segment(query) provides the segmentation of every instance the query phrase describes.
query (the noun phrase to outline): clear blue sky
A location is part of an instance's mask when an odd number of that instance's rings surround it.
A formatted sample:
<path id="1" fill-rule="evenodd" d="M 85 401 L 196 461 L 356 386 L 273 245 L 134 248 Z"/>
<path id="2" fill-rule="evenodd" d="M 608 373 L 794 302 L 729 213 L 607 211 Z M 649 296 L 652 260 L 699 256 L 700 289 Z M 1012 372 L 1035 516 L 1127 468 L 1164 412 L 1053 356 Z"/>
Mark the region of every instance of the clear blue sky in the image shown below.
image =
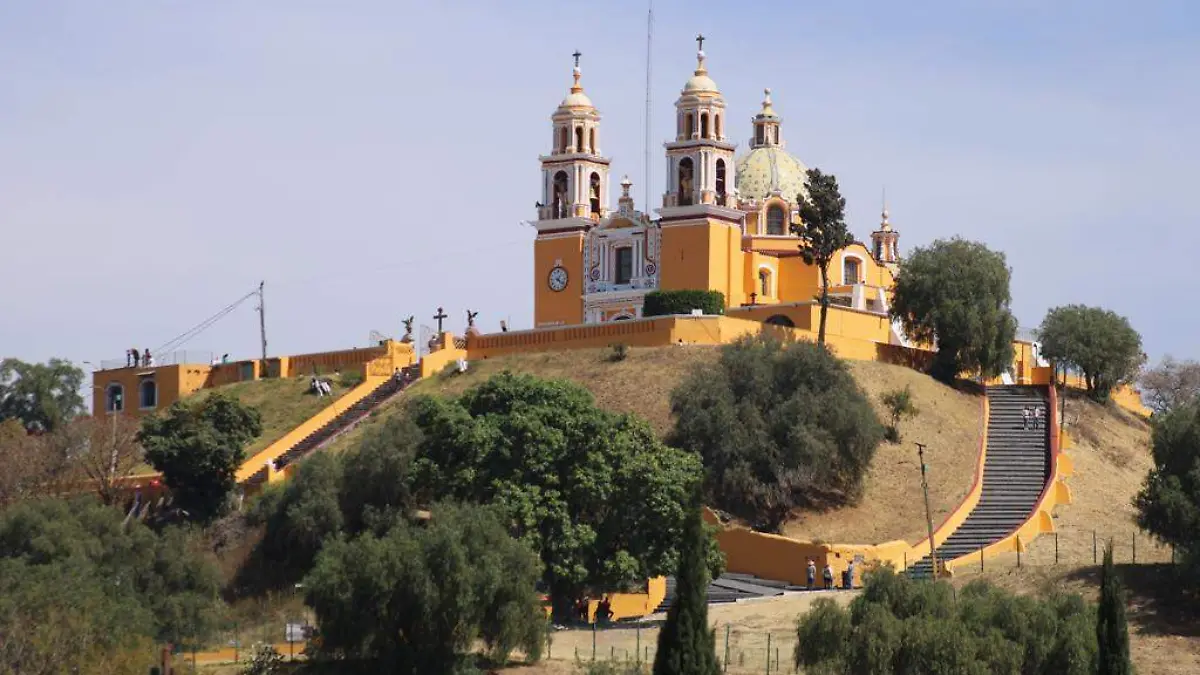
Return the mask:
<path id="1" fill-rule="evenodd" d="M 641 205 L 646 2 L 317 2 L 284 0 L 180 2 L 39 0 L 0 3 L 0 355 L 30 360 L 119 358 L 128 346 L 157 347 L 266 280 L 268 330 L 273 354 L 365 345 L 371 328 L 397 336 L 408 313 L 426 325 L 441 304 L 461 331 L 464 308 L 478 309 L 482 328 L 495 331 L 501 318 L 527 328 L 532 315 L 532 219 L 539 186 L 538 154 L 550 147 L 549 116 L 570 85 L 571 51 L 582 50 L 585 88 L 604 116 L 601 146 L 614 159 L 613 178 L 629 173 Z M 661 192 L 662 142 L 672 131 L 674 98 L 694 67 L 695 33 L 704 32 L 711 74 L 727 96 L 732 134 L 744 143 L 765 86 L 772 87 L 790 152 L 840 178 L 854 232 L 864 238 L 876 225 L 884 185 L 903 250 L 957 234 L 1005 251 L 1013 271 L 1014 307 L 1022 326 L 1035 327 L 1048 307 L 1073 302 L 1102 305 L 1128 316 L 1143 334 L 1148 353 L 1197 357 L 1200 141 L 1200 7 L 1193 2 L 979 0 L 911 3 L 660 2 L 655 3 L 651 194 Z M 251 357 L 258 351 L 257 316 L 248 302 L 188 347 Z"/>

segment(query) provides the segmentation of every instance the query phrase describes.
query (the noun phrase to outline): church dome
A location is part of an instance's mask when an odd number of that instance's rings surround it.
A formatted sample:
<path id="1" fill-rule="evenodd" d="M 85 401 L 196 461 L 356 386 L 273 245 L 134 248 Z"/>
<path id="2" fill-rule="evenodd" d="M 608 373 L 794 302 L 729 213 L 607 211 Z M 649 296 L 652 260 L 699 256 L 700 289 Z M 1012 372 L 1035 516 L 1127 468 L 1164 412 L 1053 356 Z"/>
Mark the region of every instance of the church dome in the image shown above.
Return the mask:
<path id="1" fill-rule="evenodd" d="M 705 55 L 703 51 L 697 53 L 698 65 L 693 75 L 685 84 L 681 94 L 710 93 L 716 94 L 720 92 L 714 80 L 709 76 L 705 64 Z"/>
<path id="2" fill-rule="evenodd" d="M 580 82 L 581 78 L 581 70 L 577 64 L 573 70 L 574 83 L 566 97 L 564 98 L 559 107 L 559 111 L 567 111 L 572 109 L 589 108 L 594 108 L 592 101 L 584 92 Z"/>
<path id="3" fill-rule="evenodd" d="M 764 146 L 752 149 L 749 153 L 736 160 L 736 187 L 741 198 L 762 201 L 772 194 L 776 193 L 789 202 L 795 202 L 798 194 L 805 193 L 805 184 L 807 180 L 807 168 L 801 161 L 778 146 Z"/>

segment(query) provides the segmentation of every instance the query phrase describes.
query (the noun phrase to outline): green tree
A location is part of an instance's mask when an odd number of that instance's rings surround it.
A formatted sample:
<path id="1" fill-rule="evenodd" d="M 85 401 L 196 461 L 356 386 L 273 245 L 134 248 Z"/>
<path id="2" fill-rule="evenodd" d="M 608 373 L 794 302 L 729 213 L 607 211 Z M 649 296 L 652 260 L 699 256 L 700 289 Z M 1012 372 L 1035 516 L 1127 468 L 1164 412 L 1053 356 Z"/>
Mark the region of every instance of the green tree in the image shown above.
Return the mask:
<path id="1" fill-rule="evenodd" d="M 420 451 L 423 437 L 421 430 L 409 415 L 396 415 L 364 436 L 361 442 L 347 453 L 343 461 L 343 486 L 340 497 L 345 527 L 353 534 L 405 515 L 417 506 L 409 484 L 412 474 L 411 466 Z"/>
<path id="2" fill-rule="evenodd" d="M 162 415 L 147 417 L 137 438 L 145 449 L 146 458 L 156 470 L 161 471 L 177 505 L 192 519 L 202 522 L 209 522 L 222 514 L 227 504 L 229 494 L 235 485 L 236 472 L 244 460 L 244 447 L 263 431 L 259 412 L 228 395 L 215 394 L 196 401 L 178 401 Z"/>
<path id="3" fill-rule="evenodd" d="M 51 432 L 82 412 L 84 402 L 79 393 L 84 380 L 84 372 L 68 361 L 55 358 L 44 364 L 24 362 L 13 357 L 0 361 L 0 422 L 9 419 L 19 419 L 30 432 Z"/>
<path id="4" fill-rule="evenodd" d="M 1192 590 L 1200 589 L 1200 400 L 1194 400 L 1162 415 L 1155 415 L 1151 438 L 1151 445 L 1154 464 L 1135 500 L 1138 525 L 1162 541 L 1174 547 L 1181 560 L 1181 569 L 1189 580 Z"/>
<path id="5" fill-rule="evenodd" d="M 931 373 L 941 381 L 951 382 L 963 371 L 978 372 L 985 377 L 997 376 L 1011 365 L 1017 323 L 1010 310 L 1010 272 L 1004 254 L 992 251 L 982 244 L 956 238 L 948 240 L 938 240 L 926 248 L 916 248 L 902 264 L 896 278 L 890 316 L 901 322 L 905 334 L 916 342 L 936 345 L 937 350 Z"/>
<path id="6" fill-rule="evenodd" d="M 565 620 L 575 599 L 589 589 L 595 592 L 622 589 L 674 570 L 678 562 L 677 546 L 687 514 L 686 501 L 702 475 L 697 456 L 664 446 L 644 421 L 599 410 L 588 391 L 573 383 L 502 373 L 453 400 L 426 397 L 412 400 L 413 419 L 424 434 L 419 457 L 412 462 L 408 484 L 419 504 L 444 498 L 471 503 L 495 503 L 506 511 L 518 536 L 539 553 L 545 566 L 544 580 L 553 601 L 556 616 Z"/>
<path id="7" fill-rule="evenodd" d="M 817 344 L 823 347 L 825 342 L 830 283 L 829 268 L 837 253 L 855 242 L 844 219 L 845 199 L 841 196 L 836 177 L 832 174 L 824 174 L 818 168 L 808 169 L 805 187 L 807 192 L 797 195 L 801 223 L 790 228 L 801 238 L 800 255 L 807 265 L 817 265 L 821 275 L 820 314 Z"/>
<path id="8" fill-rule="evenodd" d="M 1132 675 L 1133 671 L 1129 649 L 1128 630 L 1125 613 L 1125 599 L 1122 584 L 1116 574 L 1113 562 L 1111 541 L 1105 550 L 1101 581 L 1101 595 L 1096 630 L 1097 640 L 1099 647 L 1099 675 Z"/>
<path id="9" fill-rule="evenodd" d="M 901 440 L 899 425 L 902 419 L 913 419 L 920 413 L 914 402 L 911 388 L 908 384 L 904 387 L 891 390 L 881 394 L 881 400 L 890 415 L 890 423 L 887 430 L 888 440 L 897 443 Z"/>
<path id="10" fill-rule="evenodd" d="M 498 509 L 438 504 L 428 524 L 397 522 L 383 535 L 367 532 L 351 540 L 338 539 L 325 545 L 305 583 L 307 602 L 317 613 L 321 634 L 321 649 L 330 656 L 376 659 L 379 672 L 412 673 L 452 673 L 477 639 L 485 642 L 494 661 L 503 662 L 513 649 L 521 649 L 531 661 L 539 659 L 546 623 L 534 589 L 541 569 L 536 554 L 508 534 Z"/>
<path id="11" fill-rule="evenodd" d="M 653 675 L 717 675 L 720 671 L 715 651 L 715 633 L 709 625 L 707 612 L 708 562 L 709 537 L 705 530 L 699 506 L 689 516 L 680 547 L 679 564 L 676 574 L 676 597 L 667 614 L 666 621 L 659 634 L 653 669 Z"/>
<path id="12" fill-rule="evenodd" d="M 794 654 L 795 665 L 798 670 L 803 668 L 805 673 L 839 674 L 846 671 L 848 660 L 848 647 L 854 632 L 849 612 L 830 598 L 820 598 L 814 602 L 808 612 L 800 616 L 797 622 L 797 643 Z"/>
<path id="13" fill-rule="evenodd" d="M 1042 322 L 1039 332 L 1043 356 L 1071 367 L 1083 373 L 1089 395 L 1096 400 L 1105 400 L 1117 385 L 1134 382 L 1145 360 L 1140 335 L 1124 317 L 1105 309 L 1080 305 L 1069 305 L 1050 309 Z"/>
<path id="14" fill-rule="evenodd" d="M 776 531 L 796 508 L 828 508 L 853 502 L 861 492 L 863 479 L 883 434 L 883 427 L 844 363 L 822 348 L 808 342 L 786 340 L 768 331 L 722 346 L 718 362 L 697 366 L 672 393 L 671 404 L 676 423 L 667 443 L 698 453 L 705 465 L 705 497 L 710 504 L 744 518 L 758 528 Z"/>

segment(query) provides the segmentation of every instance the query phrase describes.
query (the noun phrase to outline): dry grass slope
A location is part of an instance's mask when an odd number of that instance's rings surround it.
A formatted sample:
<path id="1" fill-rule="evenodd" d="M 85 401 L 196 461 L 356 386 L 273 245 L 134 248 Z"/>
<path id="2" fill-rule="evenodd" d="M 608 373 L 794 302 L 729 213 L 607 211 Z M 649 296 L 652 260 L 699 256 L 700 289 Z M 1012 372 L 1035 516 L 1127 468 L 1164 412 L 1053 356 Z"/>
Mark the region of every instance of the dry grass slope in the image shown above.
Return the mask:
<path id="1" fill-rule="evenodd" d="M 899 538 L 914 540 L 924 533 L 924 514 L 919 491 L 919 468 L 912 440 L 928 443 L 931 472 L 931 500 L 938 521 L 956 507 L 972 484 L 978 451 L 982 409 L 979 397 L 957 391 L 908 368 L 878 363 L 851 361 L 850 369 L 883 418 L 884 412 L 878 398 L 884 391 L 910 385 L 921 414 L 916 420 L 901 425 L 905 441 L 898 445 L 882 443 L 868 477 L 864 500 L 857 506 L 823 513 L 803 515 L 784 529 L 794 537 L 853 543 L 877 543 Z M 574 381 L 589 389 L 603 409 L 637 414 L 648 420 L 661 436 L 671 429 L 670 393 L 694 365 L 715 361 L 719 349 L 705 346 L 631 348 L 623 361 L 609 361 L 610 349 L 595 349 L 515 355 L 471 363 L 467 373 L 437 375 L 414 385 L 410 392 L 453 396 L 505 370 Z M 365 431 L 395 413 L 403 403 L 400 398 L 330 446 L 334 452 L 350 448 Z"/>
<path id="2" fill-rule="evenodd" d="M 281 379 L 265 379 L 231 384 L 199 392 L 195 396 L 203 397 L 218 393 L 228 394 L 259 411 L 262 417 L 263 434 L 245 449 L 246 457 L 251 457 L 324 408 L 348 391 L 335 377 L 331 379 L 332 397 L 317 397 L 309 392 L 310 380 L 308 376 Z"/>

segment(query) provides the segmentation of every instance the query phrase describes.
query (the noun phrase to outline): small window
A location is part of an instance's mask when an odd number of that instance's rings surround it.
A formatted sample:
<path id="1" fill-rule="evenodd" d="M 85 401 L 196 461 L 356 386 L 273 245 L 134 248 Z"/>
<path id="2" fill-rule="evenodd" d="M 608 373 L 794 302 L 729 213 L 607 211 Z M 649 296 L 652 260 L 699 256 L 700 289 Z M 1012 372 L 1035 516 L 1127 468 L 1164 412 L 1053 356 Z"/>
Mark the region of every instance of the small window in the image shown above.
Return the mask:
<path id="1" fill-rule="evenodd" d="M 716 163 L 716 192 L 721 204 L 724 205 L 724 198 L 726 195 L 726 166 L 723 159 L 718 159 Z"/>
<path id="2" fill-rule="evenodd" d="M 693 163 L 690 157 L 685 157 L 679 161 L 678 170 L 678 206 L 687 206 L 693 204 Z"/>
<path id="3" fill-rule="evenodd" d="M 590 175 L 589 188 L 589 195 L 590 209 L 592 214 L 599 215 L 601 211 L 601 180 L 598 173 L 594 172 Z"/>
<path id="4" fill-rule="evenodd" d="M 877 260 L 882 260 L 882 240 L 877 238 L 874 244 L 874 255 Z"/>
<path id="5" fill-rule="evenodd" d="M 139 386 L 139 404 L 140 408 L 153 408 L 157 406 L 157 389 L 156 382 L 152 379 L 143 379 Z"/>
<path id="6" fill-rule="evenodd" d="M 597 153 L 596 144 L 596 128 L 589 129 L 589 152 L 593 154 Z"/>
<path id="7" fill-rule="evenodd" d="M 123 411 L 124 402 L 123 391 L 123 387 L 119 384 L 109 384 L 105 391 L 105 409 L 109 412 L 119 412 Z"/>
<path id="8" fill-rule="evenodd" d="M 566 153 L 569 143 L 569 132 L 566 126 L 560 128 L 558 150 L 559 153 Z"/>
<path id="9" fill-rule="evenodd" d="M 784 229 L 785 213 L 783 208 L 777 205 L 773 205 L 767 209 L 767 235 L 781 235 L 785 234 Z"/>
<path id="10" fill-rule="evenodd" d="M 684 138 L 689 139 L 692 137 L 695 125 L 693 113 L 685 113 L 685 121 Z"/>
<path id="11" fill-rule="evenodd" d="M 759 295 L 762 297 L 772 297 L 771 286 L 771 274 L 770 270 L 764 268 L 759 270 Z"/>
<path id="12" fill-rule="evenodd" d="M 583 127 L 576 127 L 575 132 L 575 153 L 584 153 L 584 142 Z"/>
<path id="13" fill-rule="evenodd" d="M 721 119 L 720 114 L 714 114 L 714 138 L 718 139 L 718 140 L 722 138 Z"/>
<path id="14" fill-rule="evenodd" d="M 631 282 L 633 271 L 633 251 L 631 247 L 622 247 L 615 250 L 616 266 L 614 278 L 616 284 L 627 284 Z"/>
<path id="15" fill-rule="evenodd" d="M 709 138 L 709 117 L 707 113 L 701 113 L 700 118 L 701 134 L 701 138 L 705 139 Z"/>
<path id="16" fill-rule="evenodd" d="M 856 284 L 860 283 L 861 277 L 860 263 L 858 259 L 846 257 L 843 263 L 843 284 Z"/>

